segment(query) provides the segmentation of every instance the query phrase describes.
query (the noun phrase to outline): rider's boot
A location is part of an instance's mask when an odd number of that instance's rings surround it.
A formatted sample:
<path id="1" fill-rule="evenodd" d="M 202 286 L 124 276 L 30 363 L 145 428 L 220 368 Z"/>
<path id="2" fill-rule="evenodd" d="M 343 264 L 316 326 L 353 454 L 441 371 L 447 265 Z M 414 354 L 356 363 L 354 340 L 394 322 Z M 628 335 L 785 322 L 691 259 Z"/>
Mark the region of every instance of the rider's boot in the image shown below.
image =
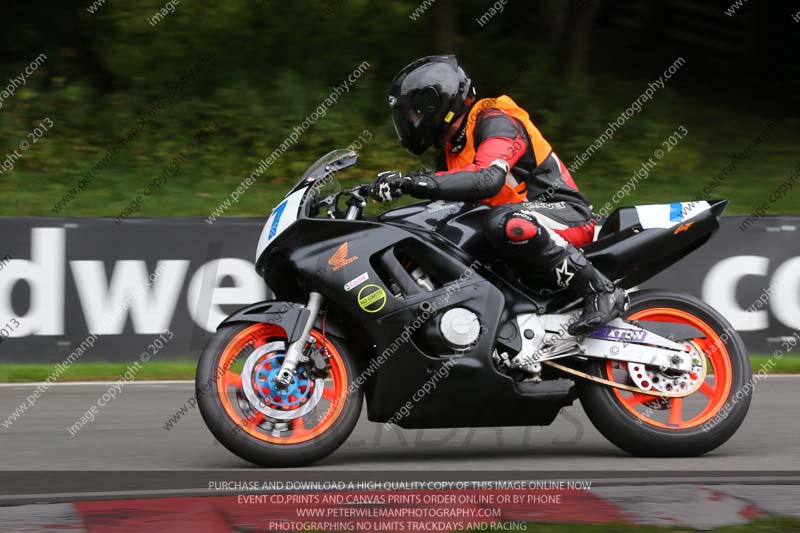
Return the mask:
<path id="1" fill-rule="evenodd" d="M 489 235 L 495 235 L 501 244 L 497 249 L 517 261 L 523 261 L 530 267 L 529 274 L 542 281 L 545 286 L 554 284 L 571 291 L 576 297 L 583 298 L 583 313 L 568 328 L 569 333 L 574 336 L 587 333 L 620 316 L 626 308 L 627 300 L 625 293 L 592 265 L 582 252 L 556 232 L 542 225 L 537 218 L 537 213 L 511 205 L 494 211 L 488 220 Z"/>
<path id="2" fill-rule="evenodd" d="M 554 263 L 553 273 L 559 286 L 568 288 L 573 291 L 576 296 L 583 298 L 583 312 L 568 328 L 568 332 L 574 336 L 585 334 L 597 328 L 622 315 L 627 306 L 627 297 L 624 291 L 616 285 L 592 265 L 590 261 L 577 249 L 572 244 L 568 244 L 563 248 L 563 253 Z"/>

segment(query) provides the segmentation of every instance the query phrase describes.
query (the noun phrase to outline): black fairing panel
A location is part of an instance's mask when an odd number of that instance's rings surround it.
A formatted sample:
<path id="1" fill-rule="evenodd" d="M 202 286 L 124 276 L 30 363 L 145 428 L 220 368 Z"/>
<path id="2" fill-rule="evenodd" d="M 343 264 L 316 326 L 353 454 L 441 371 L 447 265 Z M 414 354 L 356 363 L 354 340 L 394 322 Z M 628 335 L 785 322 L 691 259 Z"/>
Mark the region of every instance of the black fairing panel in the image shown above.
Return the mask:
<path id="1" fill-rule="evenodd" d="M 569 388 L 546 385 L 526 392 L 509 377 L 495 370 L 491 358 L 499 323 L 507 317 L 507 294 L 513 294 L 492 278 L 492 274 L 438 234 L 407 224 L 302 219 L 298 221 L 271 244 L 263 263 L 267 282 L 279 298 L 300 301 L 304 291 L 312 288 L 325 296 L 329 312 L 350 337 L 375 347 L 361 363 L 363 368 L 375 367 L 366 385 L 369 418 L 375 421 L 387 421 L 448 361 L 454 362 L 447 378 L 438 381 L 436 388 L 418 402 L 408 416 L 396 422 L 403 427 L 443 427 L 550 424 L 562 406 L 572 402 Z M 457 356 L 434 349 L 425 339 L 426 330 L 448 309 L 456 306 L 469 308 L 480 316 L 484 329 L 479 342 L 468 351 Z M 386 254 L 399 247 L 415 256 L 415 260 L 438 281 L 436 291 L 410 291 L 401 298 L 394 297 L 385 280 Z M 359 287 L 345 291 L 345 284 L 364 273 L 369 277 L 365 284 L 377 284 L 386 293 L 386 303 L 376 313 L 365 312 L 358 304 Z M 355 259 L 335 271 L 328 261 L 344 242 L 348 242 L 347 257 Z M 426 321 L 418 320 L 427 312 L 433 317 Z"/>
<path id="2" fill-rule="evenodd" d="M 458 291 L 449 286 L 430 294 L 424 301 L 430 301 L 439 315 L 451 307 L 463 307 L 481 314 L 484 330 L 479 341 L 466 352 L 459 354 L 427 353 L 419 341 L 421 329 L 414 328 L 425 311 L 419 305 L 422 301 L 410 301 L 373 323 L 376 343 L 375 356 L 371 364 L 381 369 L 373 375 L 367 386 L 369 420 L 380 422 L 390 421 L 404 428 L 457 427 L 523 425 L 546 425 L 552 422 L 561 407 L 571 404 L 570 387 L 551 388 L 548 384 L 527 394 L 522 385 L 496 370 L 491 359 L 495 338 L 506 301 L 499 290 L 476 274 L 476 281 L 460 284 Z"/>
<path id="3" fill-rule="evenodd" d="M 301 336 L 302 326 L 308 319 L 309 311 L 297 303 L 271 300 L 252 304 L 239 309 L 230 315 L 218 325 L 218 329 L 226 325 L 241 323 L 267 323 L 277 325 L 285 331 L 289 342 L 293 342 Z"/>
<path id="4" fill-rule="evenodd" d="M 324 295 L 330 308 L 336 309 L 340 319 L 347 318 L 359 323 L 387 315 L 409 302 L 429 300 L 432 293 L 421 293 L 409 274 L 399 266 L 399 261 L 387 253 L 398 247 L 416 255 L 417 262 L 442 284 L 455 281 L 469 269 L 472 259 L 438 236 L 427 231 L 363 221 L 340 221 L 316 219 L 301 219 L 289 228 L 274 241 L 264 255 L 263 266 L 267 283 L 279 299 L 304 302 L 308 292 L 312 289 Z M 375 285 L 386 294 L 385 303 L 378 311 L 366 312 L 359 304 L 359 290 L 366 285 Z M 397 282 L 409 289 L 403 301 L 394 297 L 387 283 L 387 270 L 392 271 Z M 347 242 L 347 264 L 335 269 L 328 261 Z M 366 273 L 367 280 L 349 291 L 344 286 L 354 279 Z"/>
<path id="5" fill-rule="evenodd" d="M 491 256 L 490 246 L 483 236 L 483 225 L 490 208 L 484 205 L 468 204 L 461 202 L 444 202 L 438 201 L 414 204 L 389 211 L 379 217 L 380 221 L 402 226 L 412 230 L 416 228 L 434 232 L 468 255 L 479 259 Z"/>
<path id="6" fill-rule="evenodd" d="M 446 239 L 473 256 L 488 260 L 493 259 L 494 254 L 491 245 L 484 236 L 484 226 L 490 208 L 485 205 L 480 207 L 464 211 L 443 222 L 437 229 L 438 233 Z"/>
<path id="7" fill-rule="evenodd" d="M 634 286 L 664 270 L 704 244 L 719 228 L 719 218 L 727 205 L 727 200 L 709 200 L 710 209 L 680 223 L 689 225 L 687 229 L 679 232 L 672 228 L 657 228 L 643 229 L 635 207 L 624 207 L 616 210 L 605 220 L 597 241 L 583 247 L 584 253 L 600 270 L 626 288 Z M 432 231 L 454 245 L 454 253 L 462 253 L 491 263 L 493 252 L 490 245 L 483 236 L 483 228 L 489 208 L 481 205 L 446 202 L 416 204 L 387 212 L 380 219 L 391 224 Z"/>
<path id="8" fill-rule="evenodd" d="M 435 206 L 435 202 L 408 206 L 385 213 L 376 222 L 316 219 L 300 219 L 278 236 L 259 259 L 257 268 L 280 300 L 304 303 L 310 290 L 322 293 L 337 336 L 348 338 L 348 347 L 356 344 L 366 385 L 369 419 L 378 422 L 391 421 L 406 428 L 524 425 L 549 425 L 560 409 L 573 401 L 571 381 L 546 379 L 542 384 L 520 384 L 496 370 L 491 358 L 500 327 L 518 313 L 551 311 L 559 296 L 535 295 L 505 279 L 481 234 L 488 208 L 459 204 Z M 654 275 L 701 245 L 716 231 L 722 207 L 715 207 L 694 217 L 687 229 L 642 229 L 630 216 L 630 211 L 621 212 L 600 240 L 583 248 L 596 266 L 627 288 Z M 436 344 L 439 317 L 452 307 L 465 307 L 479 315 L 483 329 L 478 342 L 463 353 L 450 353 Z M 385 303 L 366 311 L 359 302 L 360 290 L 369 283 L 385 293 Z M 434 281 L 435 291 L 421 290 L 404 263 L 409 259 L 423 269 Z M 366 280 L 351 288 L 347 283 L 366 276 Z M 432 316 L 426 321 L 418 320 L 427 313 Z"/>
<path id="9" fill-rule="evenodd" d="M 634 208 L 622 208 L 613 213 L 604 224 L 598 240 L 581 248 L 588 259 L 609 278 L 617 281 L 621 287 L 630 288 L 650 278 L 669 267 L 707 242 L 719 228 L 719 218 L 728 201 L 710 201 L 711 209 L 683 221 L 678 226 L 684 227 L 642 229 Z"/>

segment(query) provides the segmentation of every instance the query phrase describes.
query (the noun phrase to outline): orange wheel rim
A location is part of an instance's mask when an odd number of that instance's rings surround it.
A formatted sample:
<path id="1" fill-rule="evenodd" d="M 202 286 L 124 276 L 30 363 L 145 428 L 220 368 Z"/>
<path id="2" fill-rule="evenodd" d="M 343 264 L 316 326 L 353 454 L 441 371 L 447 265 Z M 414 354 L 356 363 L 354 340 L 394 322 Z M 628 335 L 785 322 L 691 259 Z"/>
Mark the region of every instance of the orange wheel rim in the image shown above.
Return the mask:
<path id="1" fill-rule="evenodd" d="M 704 353 L 708 363 L 713 370 L 713 383 L 710 383 L 708 374 L 697 391 L 683 398 L 670 398 L 660 405 L 664 408 L 656 409 L 650 406 L 660 401 L 658 397 L 613 389 L 614 394 L 622 406 L 639 420 L 652 426 L 672 430 L 683 430 L 701 425 L 715 416 L 724 406 L 731 389 L 733 377 L 730 356 L 721 338 L 709 325 L 699 318 L 685 311 L 669 308 L 653 308 L 640 311 L 630 316 L 627 320 L 642 320 L 677 323 L 690 325 L 701 331 L 706 337 L 693 339 L 696 346 Z M 609 360 L 606 367 L 607 379 L 614 380 L 613 372 L 618 362 Z M 653 416 L 662 411 L 666 411 L 666 420 L 659 420 Z M 690 410 L 695 413 L 687 415 Z"/>
<path id="2" fill-rule="evenodd" d="M 244 350 L 250 346 L 256 349 L 277 338 L 286 339 L 285 331 L 277 326 L 260 323 L 248 327 L 236 334 L 224 348 L 218 362 L 216 376 L 216 391 L 226 413 L 240 430 L 257 439 L 265 442 L 288 445 L 306 442 L 328 431 L 342 413 L 347 397 L 348 384 L 346 370 L 341 356 L 332 343 L 323 337 L 319 331 L 312 330 L 311 335 L 316 341 L 318 346 L 324 346 L 329 356 L 328 363 L 330 367 L 329 376 L 324 381 L 322 396 L 318 405 L 305 416 L 277 422 L 282 425 L 281 429 L 261 427 L 273 423 L 266 415 L 251 407 L 252 412 L 245 413 L 240 404 L 241 400 L 242 376 L 231 369 Z"/>

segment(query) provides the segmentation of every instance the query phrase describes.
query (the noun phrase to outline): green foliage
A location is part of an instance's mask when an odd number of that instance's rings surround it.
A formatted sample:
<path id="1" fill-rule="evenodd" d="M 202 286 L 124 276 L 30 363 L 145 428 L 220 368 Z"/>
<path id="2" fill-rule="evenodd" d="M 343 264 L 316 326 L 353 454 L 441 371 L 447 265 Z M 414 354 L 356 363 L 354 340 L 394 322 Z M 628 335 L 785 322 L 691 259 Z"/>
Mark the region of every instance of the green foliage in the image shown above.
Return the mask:
<path id="1" fill-rule="evenodd" d="M 51 18 L 61 23 L 38 35 L 26 25 L 0 21 L 0 40 L 12 59 L 0 62 L 0 79 L 15 78 L 38 53 L 47 53 L 47 62 L 0 108 L 0 162 L 47 116 L 56 124 L 16 162 L 15 169 L 0 175 L 0 193 L 15 200 L 3 202 L 0 215 L 52 215 L 51 207 L 188 72 L 208 53 L 212 56 L 174 102 L 156 114 L 141 134 L 121 151 L 63 211 L 62 215 L 114 216 L 212 120 L 217 130 L 204 144 L 190 151 L 180 171 L 158 195 L 148 199 L 139 215 L 207 215 L 274 150 L 365 60 L 370 64 L 366 72 L 265 174 L 226 215 L 262 215 L 308 165 L 328 150 L 349 145 L 367 128 L 374 138 L 364 147 L 359 167 L 348 172 L 348 179 L 367 181 L 379 170 L 415 168 L 418 164 L 396 142 L 386 104 L 386 89 L 395 71 L 415 57 L 440 51 L 440 17 L 431 10 L 413 22 L 408 15 L 421 4 L 414 0 L 375 3 L 364 0 L 182 2 L 153 28 L 147 21 L 165 4 L 160 0 L 107 1 L 94 15 L 87 12 L 88 0 L 78 7 L 51 3 L 26 16 L 45 25 Z M 505 92 L 525 107 L 567 165 L 587 148 L 666 65 L 650 65 L 642 72 L 607 74 L 592 68 L 568 83 L 564 80 L 557 47 L 540 32 L 530 30 L 536 14 L 514 4 L 481 29 L 474 20 L 489 7 L 484 1 L 468 0 L 453 5 L 456 49 L 485 97 Z M 691 132 L 625 203 L 691 199 L 761 128 L 766 119 L 748 110 L 715 103 L 680 87 L 679 81 L 659 93 L 575 174 L 584 191 L 601 206 L 680 124 Z M 749 212 L 799 164 L 791 149 L 797 124 L 782 120 L 769 142 L 739 167 L 717 191 L 732 199 L 732 212 Z M 771 213 L 800 211 L 797 198 L 791 194 L 771 207 Z"/>

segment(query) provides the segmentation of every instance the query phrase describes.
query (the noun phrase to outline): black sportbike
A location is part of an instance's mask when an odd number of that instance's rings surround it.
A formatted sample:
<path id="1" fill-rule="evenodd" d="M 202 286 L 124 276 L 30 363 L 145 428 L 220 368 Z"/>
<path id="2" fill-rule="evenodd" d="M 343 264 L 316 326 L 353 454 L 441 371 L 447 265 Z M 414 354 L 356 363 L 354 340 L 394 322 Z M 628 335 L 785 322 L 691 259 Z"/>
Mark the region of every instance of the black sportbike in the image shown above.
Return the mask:
<path id="1" fill-rule="evenodd" d="M 743 342 L 722 315 L 694 297 L 665 290 L 632 290 L 626 315 L 586 335 L 572 338 L 566 329 L 580 311 L 580 302 L 563 290 L 542 290 L 519 269 L 495 259 L 479 231 L 489 207 L 476 204 L 421 201 L 365 219 L 368 185 L 340 191 L 334 175 L 357 162 L 356 152 L 338 149 L 318 160 L 271 213 L 258 243 L 256 269 L 277 297 L 238 310 L 221 323 L 199 359 L 195 387 L 203 419 L 220 443 L 245 460 L 268 467 L 308 465 L 334 452 L 355 428 L 366 395 L 369 420 L 409 428 L 435 428 L 548 425 L 577 398 L 595 427 L 613 444 L 637 456 L 697 456 L 718 447 L 733 435 L 748 412 L 750 397 L 731 399 L 753 375 Z M 607 276 L 626 290 L 662 271 L 705 243 L 716 230 L 727 200 L 622 207 L 609 216 L 583 253 Z"/>

